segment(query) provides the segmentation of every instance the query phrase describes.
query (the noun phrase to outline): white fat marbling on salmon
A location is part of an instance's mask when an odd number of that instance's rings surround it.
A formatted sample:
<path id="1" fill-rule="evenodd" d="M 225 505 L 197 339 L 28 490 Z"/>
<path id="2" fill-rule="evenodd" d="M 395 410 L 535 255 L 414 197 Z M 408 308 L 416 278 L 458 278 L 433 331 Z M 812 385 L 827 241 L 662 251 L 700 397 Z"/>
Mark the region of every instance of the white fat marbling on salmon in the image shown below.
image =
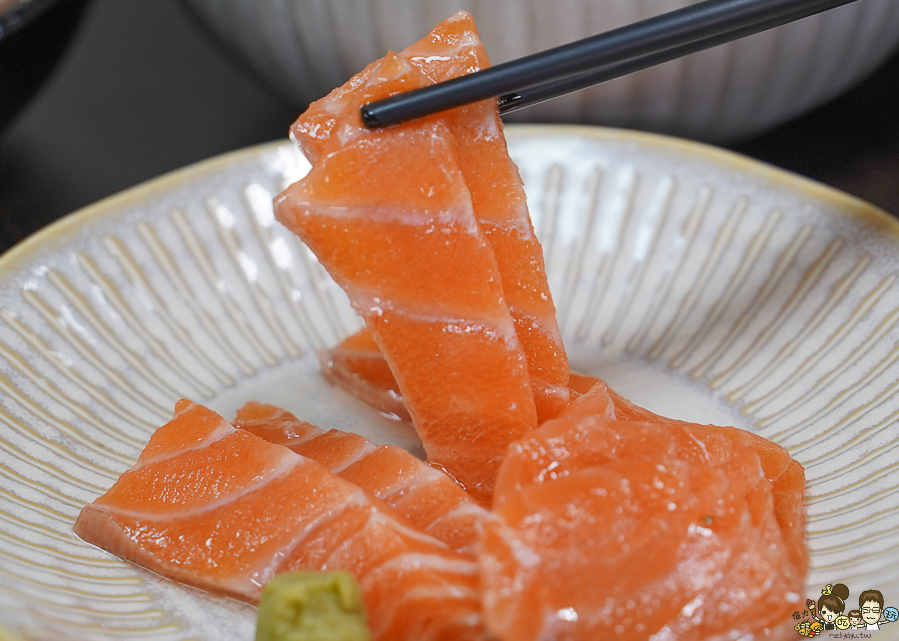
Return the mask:
<path id="1" fill-rule="evenodd" d="M 325 433 L 324 431 L 319 429 L 318 433 L 310 431 L 310 433 L 303 435 L 303 436 L 291 439 L 283 444 L 286 447 L 291 449 L 299 446 L 303 444 L 320 436 Z"/>
<path id="2" fill-rule="evenodd" d="M 482 335 L 505 341 L 511 345 L 517 345 L 518 337 L 513 324 L 508 318 L 498 314 L 492 316 L 472 313 L 464 318 L 447 314 L 434 313 L 433 308 L 424 308 L 405 301 L 394 302 L 379 295 L 379 292 L 367 291 L 355 286 L 346 288 L 353 301 L 353 305 L 364 317 L 369 315 L 380 316 L 386 312 L 428 325 L 443 325 L 443 332 L 463 335 L 468 334 Z"/>
<path id="3" fill-rule="evenodd" d="M 488 510 L 473 502 L 461 503 L 451 510 L 433 521 L 429 529 L 444 525 L 447 521 L 451 521 L 474 518 L 479 520 L 485 518 L 490 514 Z"/>
<path id="4" fill-rule="evenodd" d="M 234 432 L 234 427 L 222 418 L 214 430 L 205 435 L 202 440 L 198 440 L 192 445 L 176 451 L 154 455 L 148 455 L 146 450 L 139 456 L 138 460 L 131 469 L 135 470 L 150 464 L 156 464 L 175 457 L 187 452 L 194 451 L 205 448 L 219 440 L 228 436 Z M 189 407 L 175 415 L 175 419 L 187 411 L 196 406 L 196 404 L 192 404 Z"/>
<path id="5" fill-rule="evenodd" d="M 467 601 L 478 605 L 479 594 L 473 591 L 459 589 L 451 585 L 443 586 L 422 586 L 409 591 L 399 600 L 393 603 L 393 609 L 389 617 L 376 629 L 372 630 L 374 636 L 377 636 L 392 625 L 395 617 L 400 616 L 405 607 L 415 607 L 415 603 L 441 601 L 450 603 Z M 477 610 L 448 619 L 448 627 L 455 625 L 462 629 L 476 629 L 483 626 L 481 614 Z M 415 641 L 421 641 L 442 638 L 437 631 L 429 633 L 425 631 Z M 488 641 L 497 639 L 485 630 L 473 639 Z"/>
<path id="6" fill-rule="evenodd" d="M 91 506 L 92 509 L 109 514 L 113 514 L 150 521 L 167 521 L 201 515 L 221 508 L 263 488 L 291 473 L 304 464 L 315 464 L 312 460 L 302 458 L 285 448 L 274 461 L 275 464 L 265 469 L 259 469 L 257 484 L 223 494 L 219 499 L 205 502 L 198 506 L 178 509 L 174 502 L 165 502 L 166 493 L 159 493 L 159 504 L 165 504 L 166 512 L 154 513 L 143 510 L 135 510 L 102 504 Z M 204 444 L 206 447 L 220 440 L 242 434 L 229 425 L 231 432 Z M 198 446 L 179 451 L 178 454 L 204 449 Z M 150 463 L 151 464 L 175 458 L 176 455 L 164 457 Z"/>
<path id="7" fill-rule="evenodd" d="M 441 473 L 423 462 L 415 474 L 395 485 L 390 485 L 388 490 L 384 491 L 379 488 L 378 498 L 390 504 L 393 499 L 397 497 L 401 497 L 407 489 L 419 487 L 427 483 L 433 482 Z"/>
<path id="8" fill-rule="evenodd" d="M 377 447 L 369 441 L 365 440 L 360 443 L 352 454 L 348 456 L 339 464 L 331 466 L 330 469 L 333 473 L 338 474 L 346 468 L 372 453 Z"/>
<path id="9" fill-rule="evenodd" d="M 453 235 L 464 234 L 477 238 L 481 233 L 475 220 L 472 215 L 469 202 L 462 200 L 453 207 L 447 207 L 442 203 L 435 203 L 434 208 L 414 210 L 393 206 L 363 206 L 355 204 L 351 206 L 338 203 L 326 204 L 304 198 L 301 194 L 295 194 L 288 190 L 277 202 L 285 202 L 291 207 L 301 211 L 308 212 L 317 217 L 339 220 L 344 225 L 353 221 L 387 223 L 410 227 L 420 227 L 426 235 L 431 233 Z M 435 188 L 423 188 L 422 193 L 429 199 L 436 194 Z M 444 172 L 449 183 L 453 178 L 452 172 L 448 168 Z M 402 230 L 398 233 L 408 233 Z"/>
<path id="10" fill-rule="evenodd" d="M 339 439 L 341 435 L 358 443 L 353 454 L 338 462 L 331 460 L 327 464 L 331 472 L 344 472 L 354 465 L 370 461 L 381 473 L 360 481 L 355 473 L 352 477 L 366 491 L 394 508 L 419 530 L 440 540 L 459 552 L 470 553 L 476 542 L 476 523 L 490 513 L 475 503 L 461 487 L 445 473 L 392 446 L 376 446 L 365 440 L 357 442 L 358 437 L 338 430 L 325 432 L 275 406 L 265 406 L 266 413 L 257 405 L 253 411 L 254 419 L 236 422 L 239 427 L 260 428 L 263 435 L 278 431 L 287 434 L 303 429 L 311 434 L 307 437 L 291 441 L 286 445 L 301 455 L 311 454 L 314 459 L 319 451 L 316 440 L 322 438 Z M 430 501 L 435 494 L 427 494 L 430 488 L 445 502 L 445 511 L 431 509 L 421 512 L 417 501 Z M 380 464 L 380 460 L 390 461 L 388 465 Z M 393 474 L 388 471 L 395 466 L 397 471 Z"/>
<path id="11" fill-rule="evenodd" d="M 389 572 L 400 572 L 419 569 L 423 567 L 431 568 L 441 575 L 477 576 L 479 572 L 479 566 L 476 562 L 463 560 L 459 558 L 433 554 L 408 553 L 395 557 L 366 573 L 362 579 L 362 586 L 370 585 L 379 580 L 380 575 Z M 447 586 L 455 590 L 452 594 L 462 596 L 478 598 L 477 592 L 472 591 L 462 592 L 462 588 L 450 584 Z"/>
<path id="12" fill-rule="evenodd" d="M 286 560 L 290 558 L 293 551 L 302 545 L 309 534 L 328 522 L 336 519 L 349 510 L 358 507 L 370 506 L 370 501 L 361 489 L 344 498 L 343 502 L 322 514 L 316 519 L 310 519 L 304 523 L 303 527 L 297 531 L 296 535 L 290 543 L 282 548 L 268 563 L 253 573 L 254 581 L 258 580 L 262 586 L 280 571 L 286 570 L 283 566 Z M 321 566 L 320 571 L 328 568 Z"/>

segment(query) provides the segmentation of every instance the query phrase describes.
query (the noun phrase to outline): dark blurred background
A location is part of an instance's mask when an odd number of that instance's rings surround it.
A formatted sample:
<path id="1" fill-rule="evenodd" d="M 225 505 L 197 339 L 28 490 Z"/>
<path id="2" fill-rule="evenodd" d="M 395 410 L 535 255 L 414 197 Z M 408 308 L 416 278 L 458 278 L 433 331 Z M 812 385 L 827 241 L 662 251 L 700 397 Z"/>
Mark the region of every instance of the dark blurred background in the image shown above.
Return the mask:
<path id="1" fill-rule="evenodd" d="M 218 46 L 197 22 L 174 0 L 96 0 L 86 3 L 77 31 L 48 82 L 0 136 L 0 252 L 31 233 L 77 208 L 163 173 L 226 151 L 283 137 L 299 110 L 285 102 Z M 754 138 L 733 144 L 729 148 L 845 190 L 899 215 L 899 56 L 895 53 L 873 75 L 836 100 L 800 118 Z M 64 44 L 64 34 L 45 40 L 49 60 L 54 46 Z M 5 54 L 0 40 L 0 63 Z M 49 64 L 34 58 L 33 65 Z"/>

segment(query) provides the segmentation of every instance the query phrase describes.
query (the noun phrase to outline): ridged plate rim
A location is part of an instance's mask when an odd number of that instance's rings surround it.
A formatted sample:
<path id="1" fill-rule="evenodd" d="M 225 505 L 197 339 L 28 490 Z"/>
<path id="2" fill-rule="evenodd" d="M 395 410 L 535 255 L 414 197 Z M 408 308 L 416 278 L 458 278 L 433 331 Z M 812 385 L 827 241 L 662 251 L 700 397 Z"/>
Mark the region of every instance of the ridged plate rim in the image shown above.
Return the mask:
<path id="1" fill-rule="evenodd" d="M 700 142 L 650 132 L 583 125 L 533 125 L 511 124 L 505 127 L 506 134 L 518 138 L 562 134 L 609 140 L 616 143 L 633 142 L 641 145 L 676 151 L 721 164 L 731 169 L 765 179 L 783 188 L 791 188 L 808 197 L 825 201 L 837 209 L 839 214 L 856 218 L 887 231 L 899 239 L 899 221 L 888 212 L 860 198 L 801 175 L 723 148 Z M 0 255 L 0 276 L 16 270 L 21 263 L 31 258 L 33 251 L 53 242 L 61 242 L 64 236 L 106 216 L 115 216 L 123 208 L 151 197 L 155 193 L 164 192 L 230 165 L 244 161 L 287 144 L 283 139 L 259 144 L 224 153 L 171 171 L 78 209 L 34 233 Z"/>

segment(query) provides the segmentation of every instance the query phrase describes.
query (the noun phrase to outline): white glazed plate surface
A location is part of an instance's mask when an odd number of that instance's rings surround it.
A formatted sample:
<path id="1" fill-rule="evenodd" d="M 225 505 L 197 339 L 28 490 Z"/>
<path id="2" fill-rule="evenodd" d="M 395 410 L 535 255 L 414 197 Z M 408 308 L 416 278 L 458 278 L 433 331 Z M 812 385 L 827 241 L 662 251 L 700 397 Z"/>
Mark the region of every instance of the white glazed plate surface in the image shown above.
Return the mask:
<path id="1" fill-rule="evenodd" d="M 200 163 L 96 204 L 44 230 L 0 258 L 0 625 L 35 640 L 251 640 L 255 608 L 166 581 L 77 540 L 70 529 L 81 508 L 106 490 L 133 462 L 155 427 L 169 420 L 176 399 L 187 396 L 233 418 L 234 410 L 249 398 L 279 404 L 321 427 L 346 429 L 421 452 L 411 427 L 386 419 L 322 380 L 314 353 L 360 327 L 345 297 L 306 249 L 271 217 L 271 197 L 307 170 L 306 162 L 289 143 L 256 147 Z M 737 425 L 783 444 L 807 469 L 811 569 L 805 597 L 817 598 L 825 583 L 845 582 L 853 595 L 870 588 L 882 590 L 887 605 L 899 605 L 899 429 L 899 263 L 899 224 L 870 205 L 795 176 L 712 148 L 646 134 L 581 127 L 508 127 L 510 151 L 522 170 L 572 366 L 607 379 L 618 391 L 658 413 L 699 422 Z M 877 633 L 877 639 L 899 638 L 898 623 Z"/>

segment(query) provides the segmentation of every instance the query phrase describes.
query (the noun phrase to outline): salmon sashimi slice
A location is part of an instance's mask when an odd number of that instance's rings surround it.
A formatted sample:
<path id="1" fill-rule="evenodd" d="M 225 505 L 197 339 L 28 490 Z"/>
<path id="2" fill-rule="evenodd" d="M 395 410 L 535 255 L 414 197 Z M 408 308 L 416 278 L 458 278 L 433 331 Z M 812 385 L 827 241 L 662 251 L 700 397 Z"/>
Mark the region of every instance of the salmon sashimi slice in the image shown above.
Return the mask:
<path id="1" fill-rule="evenodd" d="M 615 417 L 621 420 L 646 421 L 650 422 L 671 420 L 656 414 L 636 404 L 617 393 L 606 385 L 604 381 L 596 377 L 574 372 L 570 372 L 569 384 L 572 399 L 587 393 L 598 383 L 602 383 L 614 407 Z"/>
<path id="2" fill-rule="evenodd" d="M 571 371 L 569 374 L 569 389 L 571 393 L 572 400 L 588 392 L 596 383 L 602 381 L 599 378 L 577 372 Z"/>
<path id="3" fill-rule="evenodd" d="M 431 117 L 380 130 L 367 130 L 358 113 L 363 104 L 427 84 L 427 79 L 404 58 L 391 53 L 370 70 L 309 108 L 291 133 L 316 160 L 310 173 L 275 199 L 276 218 L 299 235 L 348 296 L 374 336 L 393 373 L 430 462 L 441 465 L 482 503 L 489 504 L 494 480 L 508 444 L 537 426 L 537 415 L 526 359 L 508 308 L 493 251 L 473 213 L 470 195 L 456 160 L 453 136 L 444 118 Z"/>
<path id="4" fill-rule="evenodd" d="M 351 482 L 389 505 L 413 526 L 447 544 L 450 548 L 465 554 L 474 554 L 478 524 L 488 517 L 489 512 L 475 502 L 459 485 L 443 472 L 430 466 L 403 449 L 390 445 L 376 446 L 360 435 L 332 429 L 326 432 L 275 406 L 251 401 L 238 410 L 234 426 L 249 431 L 266 440 L 289 448 L 298 454 L 318 462 L 330 471 Z"/>
<path id="5" fill-rule="evenodd" d="M 540 422 L 557 415 L 568 403 L 568 359 L 556 319 L 556 311 L 546 278 L 542 249 L 532 226 L 521 178 L 509 155 L 496 101 L 488 100 L 451 110 L 440 117 L 449 127 L 455 160 L 467 187 L 477 223 L 486 236 L 496 259 L 506 300 L 526 357 Z M 426 85 L 439 82 L 490 67 L 490 62 L 469 12 L 459 11 L 456 15 L 442 22 L 428 36 L 397 54 L 421 73 Z M 291 129 L 291 138 L 298 143 L 312 163 L 337 148 L 332 131 L 336 125 L 335 121 L 306 114 Z M 333 105 L 344 105 L 353 89 L 370 79 L 376 68 L 375 62 L 326 99 Z M 389 398 L 376 397 L 366 400 L 376 407 L 393 406 Z M 355 386 L 359 393 L 368 390 L 369 386 Z M 340 381 L 354 386 L 355 380 Z M 321 109 L 330 116 L 327 105 Z"/>
<path id="6" fill-rule="evenodd" d="M 411 528 L 393 516 L 393 510 L 349 482 L 330 473 L 319 464 L 235 427 L 207 408 L 182 400 L 177 404 L 174 419 L 156 431 L 134 467 L 124 473 L 107 493 L 82 510 L 73 529 L 82 539 L 167 577 L 255 603 L 265 583 L 278 573 L 295 570 L 343 570 L 353 573 L 360 582 L 374 639 L 483 639 L 486 635 L 480 622 L 477 565 L 433 538 Z"/>
<path id="7" fill-rule="evenodd" d="M 765 476 L 771 484 L 774 498 L 774 514 L 781 528 L 791 562 L 798 567 L 805 567 L 808 563 L 808 551 L 805 541 L 805 522 L 803 502 L 805 475 L 802 465 L 794 459 L 780 446 L 750 432 L 733 428 L 722 428 L 724 433 L 742 447 L 751 448 L 759 458 Z M 598 414 L 624 421 L 643 421 L 657 424 L 689 428 L 692 424 L 674 419 L 663 417 L 637 405 L 616 393 L 598 378 L 572 373 L 571 378 L 572 392 L 582 395 L 563 412 L 562 417 Z"/>
<path id="8" fill-rule="evenodd" d="M 637 639 L 741 638 L 754 634 L 763 636 L 779 629 L 800 602 L 809 557 L 795 550 L 794 532 L 804 532 L 803 483 L 794 477 L 789 492 L 780 492 L 769 476 L 776 467 L 786 474 L 801 473 L 782 448 L 735 428 L 695 425 L 683 422 L 621 421 L 609 415 L 615 407 L 604 386 L 595 386 L 556 420 L 550 421 L 512 446 L 497 478 L 492 518 L 484 524 L 480 555 L 485 618 L 490 629 L 505 641 L 608 638 Z"/>
<path id="9" fill-rule="evenodd" d="M 524 189 L 516 167 L 509 157 L 496 101 L 484 101 L 449 111 L 444 117 L 452 135 L 456 160 L 469 192 L 477 222 L 491 246 L 496 259 L 506 300 L 527 360 L 539 422 L 555 417 L 568 403 L 568 363 L 546 277 L 542 249 L 531 224 Z M 489 67 L 490 63 L 469 13 L 461 11 L 436 27 L 427 37 L 399 53 L 432 82 L 440 82 Z M 374 383 L 375 390 L 389 382 L 374 360 L 354 362 L 363 381 Z M 399 405 L 388 396 L 378 394 L 363 399 L 379 409 Z M 339 351 L 348 351 L 367 341 L 363 331 L 339 345 Z M 372 385 L 361 385 L 353 376 L 338 383 L 355 387 L 361 395 L 372 390 Z M 294 125 L 294 140 L 306 139 L 305 128 Z M 350 371 L 345 367 L 328 372 L 337 375 Z M 322 149 L 310 144 L 318 154 Z"/>
<path id="10" fill-rule="evenodd" d="M 447 112 L 446 117 L 453 136 L 456 159 L 469 191 L 477 221 L 492 246 L 502 280 L 505 297 L 528 362 L 528 369 L 534 389 L 539 423 L 555 416 L 568 404 L 568 382 L 569 364 L 556 318 L 556 312 L 547 281 L 542 248 L 535 235 L 528 211 L 525 192 L 517 168 L 510 158 L 496 101 L 490 100 L 467 105 Z M 434 83 L 440 82 L 490 67 L 489 57 L 478 35 L 472 16 L 463 10 L 439 25 L 421 41 L 407 48 L 400 54 Z"/>
<path id="11" fill-rule="evenodd" d="M 341 387 L 352 395 L 385 414 L 410 422 L 411 418 L 406 408 L 398 384 L 372 334 L 368 328 L 364 328 L 351 335 L 332 348 L 320 350 L 318 355 L 323 375 L 332 383 Z"/>
<path id="12" fill-rule="evenodd" d="M 572 389 L 573 400 L 560 415 L 560 418 L 575 418 L 580 417 L 601 416 L 611 419 L 616 419 L 616 406 L 612 396 L 613 392 L 604 381 L 594 378 L 594 383 L 582 393 Z M 573 372 L 571 379 L 576 378 Z"/>

